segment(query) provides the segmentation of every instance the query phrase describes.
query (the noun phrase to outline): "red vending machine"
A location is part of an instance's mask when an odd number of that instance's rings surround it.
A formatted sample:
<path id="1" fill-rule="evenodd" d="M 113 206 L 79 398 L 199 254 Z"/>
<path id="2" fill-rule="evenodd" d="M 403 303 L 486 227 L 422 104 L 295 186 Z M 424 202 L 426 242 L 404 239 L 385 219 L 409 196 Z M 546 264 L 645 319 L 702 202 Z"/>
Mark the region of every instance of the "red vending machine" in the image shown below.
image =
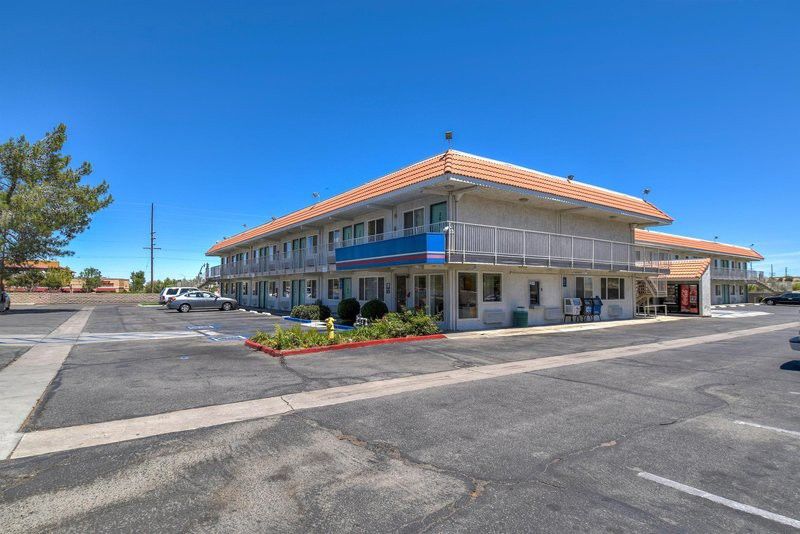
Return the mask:
<path id="1" fill-rule="evenodd" d="M 680 284 L 679 288 L 680 296 L 680 313 L 686 313 L 699 314 L 699 304 L 698 285 L 694 284 Z"/>

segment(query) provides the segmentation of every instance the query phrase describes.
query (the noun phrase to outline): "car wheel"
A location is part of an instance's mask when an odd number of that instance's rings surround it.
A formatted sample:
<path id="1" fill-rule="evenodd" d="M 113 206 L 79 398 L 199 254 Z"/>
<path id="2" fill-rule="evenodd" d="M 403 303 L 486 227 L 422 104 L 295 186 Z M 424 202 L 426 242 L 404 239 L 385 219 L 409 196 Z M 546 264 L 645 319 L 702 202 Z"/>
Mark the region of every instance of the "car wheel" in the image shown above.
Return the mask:
<path id="1" fill-rule="evenodd" d="M 221 306 L 222 311 L 229 311 L 233 308 L 232 307 L 231 303 L 227 302 L 225 303 L 223 303 L 222 308 Z"/>
<path id="2" fill-rule="evenodd" d="M 189 304 L 183 304 L 178 307 L 179 312 L 185 313 L 190 311 L 191 307 Z"/>
<path id="3" fill-rule="evenodd" d="M 775 305 L 775 301 L 770 299 L 769 299 L 764 302 L 768 305 Z"/>

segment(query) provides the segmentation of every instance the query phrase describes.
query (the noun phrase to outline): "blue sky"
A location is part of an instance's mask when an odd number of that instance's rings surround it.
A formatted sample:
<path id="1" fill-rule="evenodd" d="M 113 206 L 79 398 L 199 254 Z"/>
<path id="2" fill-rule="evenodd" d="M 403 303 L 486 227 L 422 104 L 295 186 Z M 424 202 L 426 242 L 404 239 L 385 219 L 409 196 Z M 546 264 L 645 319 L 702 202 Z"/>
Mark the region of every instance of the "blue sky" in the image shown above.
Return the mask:
<path id="1" fill-rule="evenodd" d="M 800 273 L 797 213 L 800 161 L 800 34 L 797 30 L 800 3 L 792 1 L 476 2 L 190 2 L 14 2 L 0 7 L 4 64 L 0 72 L 0 140 L 23 134 L 36 139 L 60 121 L 69 125 L 68 153 L 94 164 L 96 179 L 107 179 L 116 199 L 71 246 L 76 254 L 64 262 L 77 271 L 90 264 L 112 277 L 148 267 L 149 202 L 155 202 L 158 245 L 156 276 L 193 276 L 205 261 L 204 251 L 218 239 L 311 203 L 314 190 L 326 197 L 445 149 L 442 132 L 455 131 L 455 148 L 634 194 L 651 187 L 650 200 L 677 219 L 667 231 L 756 247 L 768 258 L 761 268 Z"/>

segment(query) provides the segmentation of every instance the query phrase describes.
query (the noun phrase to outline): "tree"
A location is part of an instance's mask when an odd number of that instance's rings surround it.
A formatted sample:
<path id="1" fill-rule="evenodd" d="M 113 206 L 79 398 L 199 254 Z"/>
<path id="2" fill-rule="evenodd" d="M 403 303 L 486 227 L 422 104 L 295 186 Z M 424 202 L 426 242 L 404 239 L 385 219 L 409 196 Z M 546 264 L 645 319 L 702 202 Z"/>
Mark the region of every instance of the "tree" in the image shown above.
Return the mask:
<path id="1" fill-rule="evenodd" d="M 130 279 L 130 288 L 131 292 L 141 292 L 144 290 L 145 282 L 145 275 L 144 271 L 140 270 L 140 271 L 131 272 Z"/>
<path id="2" fill-rule="evenodd" d="M 40 270 L 27 270 L 25 271 L 20 271 L 13 276 L 11 280 L 11 285 L 18 287 L 25 287 L 31 291 L 43 281 L 44 275 Z"/>
<path id="3" fill-rule="evenodd" d="M 59 289 L 70 285 L 72 280 L 72 270 L 65 268 L 51 268 L 46 271 L 42 283 L 46 287 L 53 289 Z"/>
<path id="4" fill-rule="evenodd" d="M 73 254 L 66 247 L 74 237 L 88 228 L 93 214 L 112 203 L 105 180 L 94 186 L 81 182 L 93 172 L 90 163 L 84 162 L 76 168 L 70 167 L 71 157 L 61 152 L 67 138 L 65 125 L 60 124 L 41 139 L 31 144 L 23 135 L 0 145 L 0 290 L 4 289 L 4 282 L 15 267 L 34 261 Z"/>
<path id="5" fill-rule="evenodd" d="M 92 267 L 88 267 L 82 270 L 79 276 L 83 281 L 83 287 L 86 292 L 92 292 L 98 287 L 102 285 L 102 276 L 100 270 Z"/>

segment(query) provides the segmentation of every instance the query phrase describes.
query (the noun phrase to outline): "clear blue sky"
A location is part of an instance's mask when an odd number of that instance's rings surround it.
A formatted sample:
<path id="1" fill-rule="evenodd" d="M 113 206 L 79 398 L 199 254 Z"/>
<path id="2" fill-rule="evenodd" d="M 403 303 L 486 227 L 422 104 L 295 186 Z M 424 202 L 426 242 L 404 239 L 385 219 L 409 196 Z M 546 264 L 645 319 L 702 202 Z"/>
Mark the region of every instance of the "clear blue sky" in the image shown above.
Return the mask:
<path id="1" fill-rule="evenodd" d="M 5 2 L 0 9 L 3 64 L 0 73 L 0 140 L 21 134 L 37 138 L 60 121 L 69 125 L 68 153 L 94 164 L 96 178 L 108 180 L 116 200 L 73 245 L 76 255 L 64 262 L 77 271 L 90 264 L 110 276 L 128 276 L 131 270 L 148 268 L 148 203 L 155 201 L 159 247 L 156 276 L 193 276 L 205 261 L 204 252 L 217 239 L 310 203 L 313 190 L 328 196 L 445 149 L 442 131 L 455 131 L 455 148 L 635 194 L 650 186 L 652 201 L 677 219 L 668 231 L 745 245 L 754 244 L 778 270 L 800 271 L 798 227 L 800 152 L 800 1 L 469 2 L 285 2 L 192 2 Z"/>

